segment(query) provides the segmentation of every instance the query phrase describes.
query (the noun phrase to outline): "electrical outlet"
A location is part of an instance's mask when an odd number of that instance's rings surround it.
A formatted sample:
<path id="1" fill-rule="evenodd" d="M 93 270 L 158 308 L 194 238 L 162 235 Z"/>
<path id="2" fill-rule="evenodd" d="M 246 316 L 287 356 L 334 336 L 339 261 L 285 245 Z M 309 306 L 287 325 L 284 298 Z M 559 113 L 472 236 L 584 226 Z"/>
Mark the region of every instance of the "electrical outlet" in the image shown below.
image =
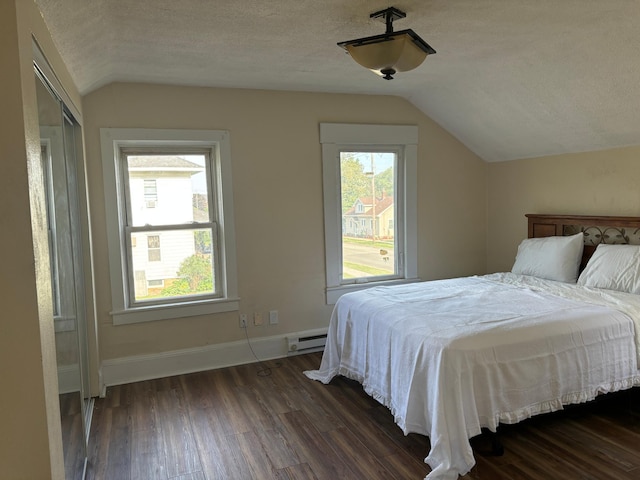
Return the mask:
<path id="1" fill-rule="evenodd" d="M 269 324 L 272 325 L 278 324 L 279 319 L 278 318 L 278 311 L 276 310 L 272 310 L 270 311 L 269 312 Z"/>
<path id="2" fill-rule="evenodd" d="M 257 312 L 255 313 L 254 314 L 254 324 L 255 326 L 259 326 L 263 324 L 263 320 L 262 313 Z"/>
<path id="3" fill-rule="evenodd" d="M 239 319 L 239 324 L 240 328 L 247 328 L 247 314 L 240 314 Z"/>

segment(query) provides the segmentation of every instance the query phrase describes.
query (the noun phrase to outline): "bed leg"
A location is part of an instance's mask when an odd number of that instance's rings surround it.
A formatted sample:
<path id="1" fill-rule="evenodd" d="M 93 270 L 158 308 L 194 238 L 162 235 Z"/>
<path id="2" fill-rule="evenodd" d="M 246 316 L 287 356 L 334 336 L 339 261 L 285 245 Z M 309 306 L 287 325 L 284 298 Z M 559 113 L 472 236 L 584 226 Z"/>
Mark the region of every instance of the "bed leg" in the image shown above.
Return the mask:
<path id="1" fill-rule="evenodd" d="M 502 456 L 504 453 L 504 448 L 500 440 L 497 432 L 493 432 L 488 429 L 482 428 L 482 433 L 486 435 L 490 439 L 491 445 L 491 455 L 496 456 Z"/>

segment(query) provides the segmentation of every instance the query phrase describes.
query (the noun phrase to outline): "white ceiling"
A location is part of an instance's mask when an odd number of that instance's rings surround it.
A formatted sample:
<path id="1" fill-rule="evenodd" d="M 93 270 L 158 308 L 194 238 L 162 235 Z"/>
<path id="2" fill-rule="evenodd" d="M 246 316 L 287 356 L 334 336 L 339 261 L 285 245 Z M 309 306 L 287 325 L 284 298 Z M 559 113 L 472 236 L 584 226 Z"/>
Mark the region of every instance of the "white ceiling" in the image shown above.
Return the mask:
<path id="1" fill-rule="evenodd" d="M 397 95 L 407 99 L 488 162 L 640 144 L 640 2 L 633 0 L 400 0 L 393 2 L 373 0 L 37 0 L 55 42 L 82 95 L 114 81 L 243 88 Z M 396 30 L 411 28 L 438 52 L 413 71 L 398 74 L 389 82 L 354 63 L 335 42 L 384 33 L 384 24 L 369 18 L 369 14 L 392 5 L 406 12 L 408 17 L 394 23 Z"/>

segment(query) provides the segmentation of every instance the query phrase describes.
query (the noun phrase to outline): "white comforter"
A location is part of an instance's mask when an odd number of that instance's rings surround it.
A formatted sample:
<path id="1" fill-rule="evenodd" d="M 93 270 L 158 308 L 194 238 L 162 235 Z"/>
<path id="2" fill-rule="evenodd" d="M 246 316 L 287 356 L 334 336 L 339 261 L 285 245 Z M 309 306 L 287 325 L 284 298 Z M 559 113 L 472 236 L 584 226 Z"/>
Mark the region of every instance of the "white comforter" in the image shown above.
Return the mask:
<path id="1" fill-rule="evenodd" d="M 492 275 L 374 288 L 342 296 L 335 306 L 330 325 L 327 343 L 319 370 L 305 372 L 309 378 L 328 383 L 336 374 L 360 381 L 366 392 L 388 407 L 404 433 L 416 432 L 430 436 L 431 449 L 425 461 L 433 468 L 427 479 L 450 480 L 467 473 L 475 463 L 468 439 L 480 433 L 481 426 L 494 431 L 500 422 L 514 423 L 534 415 L 561 409 L 562 405 L 588 401 L 603 393 L 640 385 L 636 345 L 640 330 L 640 296 L 610 292 L 509 274 Z"/>

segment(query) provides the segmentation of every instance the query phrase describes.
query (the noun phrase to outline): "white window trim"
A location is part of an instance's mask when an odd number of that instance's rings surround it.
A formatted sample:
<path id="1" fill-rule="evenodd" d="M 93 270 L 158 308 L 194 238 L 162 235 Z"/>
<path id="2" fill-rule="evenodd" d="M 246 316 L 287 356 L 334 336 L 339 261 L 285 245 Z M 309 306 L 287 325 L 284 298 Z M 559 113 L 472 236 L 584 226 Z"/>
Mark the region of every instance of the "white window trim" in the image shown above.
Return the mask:
<path id="1" fill-rule="evenodd" d="M 334 304 L 342 294 L 380 285 L 387 285 L 419 281 L 417 274 L 417 158 L 418 130 L 417 126 L 390 125 L 373 125 L 320 123 L 320 141 L 322 146 L 325 238 L 326 272 L 326 304 Z M 373 280 L 361 283 L 343 285 L 340 280 L 342 220 L 339 191 L 340 179 L 339 159 L 340 149 L 364 147 L 368 150 L 377 146 L 400 146 L 404 153 L 404 171 L 397 174 L 403 175 L 404 189 L 404 223 L 397 221 L 396 228 L 404 230 L 403 258 L 398 259 L 399 274 L 404 278 L 389 280 Z"/>
<path id="2" fill-rule="evenodd" d="M 57 321 L 63 322 L 60 316 L 61 309 L 60 292 L 60 278 L 58 252 L 58 237 L 56 223 L 56 214 L 54 202 L 53 168 L 52 161 L 54 155 L 58 155 L 54 158 L 64 158 L 64 152 L 60 132 L 53 127 L 40 126 L 41 144 L 41 153 L 43 147 L 46 151 L 46 156 L 41 156 L 44 175 L 46 194 L 46 202 L 48 219 L 49 239 L 52 284 L 52 298 L 54 306 L 54 320 L 56 323 L 56 332 L 58 332 Z"/>
<path id="3" fill-rule="evenodd" d="M 237 284 L 237 271 L 230 146 L 229 131 L 195 130 L 147 129 L 132 129 L 100 128 L 108 247 L 112 300 L 112 316 L 114 325 L 128 324 L 240 310 Z M 121 181 L 117 159 L 122 147 L 138 146 L 159 147 L 197 147 L 212 148 L 217 145 L 220 156 L 216 171 L 223 188 L 215 193 L 222 199 L 222 215 L 220 225 L 223 241 L 220 263 L 223 297 L 214 299 L 198 300 L 173 304 L 129 306 L 126 288 L 126 259 L 127 251 L 124 243 L 123 226 L 120 216 L 125 210 L 122 204 L 124 199 L 119 193 L 121 189 Z"/>

